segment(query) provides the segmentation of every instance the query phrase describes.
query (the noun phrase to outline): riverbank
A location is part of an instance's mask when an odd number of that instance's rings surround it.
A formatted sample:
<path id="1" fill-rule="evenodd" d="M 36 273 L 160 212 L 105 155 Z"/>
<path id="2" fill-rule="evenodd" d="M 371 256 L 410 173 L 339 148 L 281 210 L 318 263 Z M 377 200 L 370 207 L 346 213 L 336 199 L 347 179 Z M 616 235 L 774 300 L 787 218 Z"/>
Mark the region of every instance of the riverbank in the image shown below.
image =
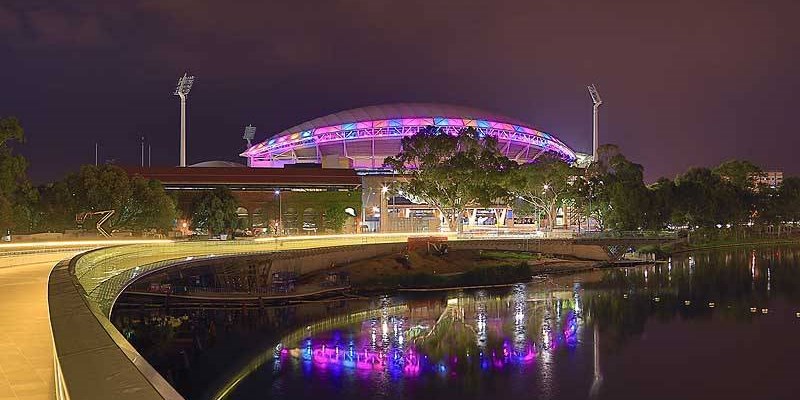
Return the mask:
<path id="1" fill-rule="evenodd" d="M 601 263 L 594 261 L 564 258 L 529 252 L 468 250 L 455 250 L 442 254 L 432 252 L 422 251 L 378 257 L 337 267 L 327 271 L 347 275 L 353 290 L 363 292 L 394 290 L 443 290 L 468 287 L 495 287 L 530 281 L 536 275 L 572 273 L 586 271 L 598 267 Z M 309 279 L 321 279 L 318 275 Z"/>
<path id="2" fill-rule="evenodd" d="M 696 244 L 687 243 L 683 242 L 669 249 L 664 249 L 666 253 L 670 255 L 675 254 L 679 254 L 694 251 L 719 249 L 724 248 L 747 246 L 759 246 L 782 245 L 787 245 L 800 244 L 800 237 L 795 237 L 791 238 L 780 239 L 772 238 L 749 238 L 736 240 L 732 239 L 726 239 L 710 241 Z"/>

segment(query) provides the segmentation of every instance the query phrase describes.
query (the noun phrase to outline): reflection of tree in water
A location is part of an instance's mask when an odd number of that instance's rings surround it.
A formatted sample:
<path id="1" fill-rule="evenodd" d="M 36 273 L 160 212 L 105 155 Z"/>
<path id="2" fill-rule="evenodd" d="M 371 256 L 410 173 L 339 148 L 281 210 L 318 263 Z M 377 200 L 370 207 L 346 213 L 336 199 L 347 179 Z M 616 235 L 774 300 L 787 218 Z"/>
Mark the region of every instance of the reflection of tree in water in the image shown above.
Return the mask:
<path id="1" fill-rule="evenodd" d="M 137 325 L 133 328 L 128 324 L 124 329 L 127 340 L 136 346 L 141 346 L 148 349 L 144 356 L 149 359 L 155 359 L 159 360 L 167 358 L 171 350 L 178 331 L 186 327 L 182 325 L 189 317 L 175 317 L 168 315 L 155 315 L 143 319 L 141 324 Z"/>
<path id="2" fill-rule="evenodd" d="M 649 318 L 654 317 L 661 321 L 668 321 L 678 317 L 685 319 L 729 318 L 739 321 L 751 321 L 757 314 L 752 313 L 751 308 L 761 309 L 766 306 L 771 298 L 779 297 L 795 302 L 800 300 L 800 254 L 797 247 L 779 247 L 756 249 L 740 249 L 701 253 L 691 256 L 676 258 L 669 263 L 654 266 L 607 270 L 599 282 L 585 283 L 584 288 L 592 294 L 585 297 L 585 303 L 591 314 L 599 323 L 607 343 L 621 345 L 628 339 L 642 333 Z"/>
<path id="3" fill-rule="evenodd" d="M 351 300 L 346 302 L 284 307 L 221 309 L 194 308 L 188 309 L 141 309 L 115 309 L 112 318 L 114 324 L 145 359 L 181 393 L 188 398 L 204 398 L 207 389 L 224 376 L 220 376 L 220 371 L 229 369 L 243 359 L 249 359 L 256 349 L 266 351 L 280 336 L 308 323 L 318 320 L 326 315 L 364 309 L 369 302 Z"/>
<path id="4" fill-rule="evenodd" d="M 524 285 L 518 285 L 506 296 L 489 296 L 486 291 L 477 291 L 470 295 L 458 297 L 452 304 L 446 307 L 434 324 L 423 334 L 409 331 L 413 344 L 434 363 L 443 362 L 452 363 L 454 359 L 469 357 L 463 364 L 470 363 L 477 367 L 481 357 L 502 359 L 509 352 L 524 353 L 535 348 L 554 346 L 556 339 L 561 345 L 567 340 L 563 335 L 564 319 L 575 316 L 574 310 L 575 304 L 572 298 L 553 299 L 551 291 L 540 291 L 532 292 Z"/>
<path id="5" fill-rule="evenodd" d="M 316 346 L 330 345 L 336 342 L 336 333 L 353 338 L 360 351 L 412 350 L 426 356 L 434 367 L 446 363 L 446 374 L 457 373 L 461 390 L 489 387 L 486 372 L 509 368 L 510 364 L 485 368 L 480 361 L 480 353 L 502 357 L 504 348 L 519 352 L 526 343 L 537 343 L 536 360 L 524 368 L 537 374 L 534 379 L 543 396 L 558 380 L 559 353 L 591 341 L 593 324 L 599 324 L 604 349 L 623 346 L 625 341 L 642 333 L 649 318 L 657 320 L 727 318 L 747 321 L 760 316 L 760 309 L 776 298 L 786 298 L 796 305 L 800 300 L 800 247 L 750 249 L 698 253 L 674 258 L 673 263 L 654 266 L 605 270 L 599 280 L 572 287 L 539 284 L 505 290 L 466 291 L 448 300 L 443 293 L 410 296 L 404 299 L 390 297 L 360 302 L 349 301 L 336 305 L 309 304 L 295 307 L 278 307 L 261 310 L 127 310 L 112 317 L 115 324 L 147 359 L 188 398 L 196 397 L 236 361 L 252 360 L 258 349 L 272 349 L 277 341 L 295 331 L 313 337 Z M 288 357 L 283 364 L 268 365 L 283 374 L 290 372 L 304 361 Z M 306 327 L 346 315 L 355 317 L 344 324 L 327 324 L 306 333 Z M 179 324 L 167 323 L 167 316 L 180 317 L 185 315 L 189 318 Z M 384 383 L 381 388 L 398 388 L 395 384 Z M 759 312 L 751 313 L 750 307 L 759 307 Z M 390 379 L 387 373 L 376 379 Z M 717 304 L 713 309 L 708 306 L 709 301 Z M 447 380 L 435 380 L 443 385 Z"/>
<path id="6" fill-rule="evenodd" d="M 452 359 L 455 357 L 478 354 L 478 349 L 475 339 L 476 332 L 473 327 L 460 318 L 452 316 L 457 310 L 452 309 L 447 311 L 451 315 L 441 320 L 429 334 L 419 339 L 415 344 L 421 353 L 427 355 L 430 361 L 436 363 Z"/>

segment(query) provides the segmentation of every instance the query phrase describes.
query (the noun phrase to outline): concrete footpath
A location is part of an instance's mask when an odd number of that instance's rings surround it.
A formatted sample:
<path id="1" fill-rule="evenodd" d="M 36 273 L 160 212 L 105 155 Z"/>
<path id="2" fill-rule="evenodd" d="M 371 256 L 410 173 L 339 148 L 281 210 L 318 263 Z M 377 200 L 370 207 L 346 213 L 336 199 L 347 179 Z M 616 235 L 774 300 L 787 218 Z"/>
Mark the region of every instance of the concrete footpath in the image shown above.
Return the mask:
<path id="1" fill-rule="evenodd" d="M 0 399 L 54 399 L 54 389 L 52 340 L 47 301 L 47 287 L 49 272 L 58 261 L 73 256 L 77 251 L 6 256 L 0 253 Z"/>

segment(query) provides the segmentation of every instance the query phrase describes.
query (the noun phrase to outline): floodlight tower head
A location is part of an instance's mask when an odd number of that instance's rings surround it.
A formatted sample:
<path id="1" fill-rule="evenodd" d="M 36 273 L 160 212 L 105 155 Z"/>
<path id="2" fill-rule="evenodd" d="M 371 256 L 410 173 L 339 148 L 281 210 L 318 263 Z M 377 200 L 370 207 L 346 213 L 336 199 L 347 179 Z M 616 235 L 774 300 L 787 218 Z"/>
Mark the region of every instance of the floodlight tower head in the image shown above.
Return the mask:
<path id="1" fill-rule="evenodd" d="M 598 160 L 598 156 L 597 152 L 599 144 L 599 136 L 598 131 L 599 125 L 598 118 L 599 110 L 599 106 L 602 105 L 602 100 L 596 87 L 595 84 L 592 84 L 587 87 L 593 103 L 593 130 L 592 153 L 592 158 L 595 162 Z"/>
<path id="2" fill-rule="evenodd" d="M 174 93 L 175 94 L 183 99 L 188 96 L 194 81 L 195 77 L 194 76 L 190 76 L 186 73 L 181 77 L 179 78 L 176 89 Z"/>
<path id="3" fill-rule="evenodd" d="M 247 144 L 248 148 L 252 146 L 252 141 L 254 138 L 256 130 L 256 127 L 252 126 L 253 125 L 248 125 L 247 127 L 246 125 L 244 132 L 243 137 L 247 142 Z"/>
<path id="4" fill-rule="evenodd" d="M 186 73 L 181 77 L 179 78 L 176 89 L 174 93 L 175 95 L 180 97 L 181 111 L 180 147 L 180 166 L 185 168 L 186 164 L 186 106 L 187 98 L 193 84 L 195 78 L 194 76 L 190 76 Z"/>
<path id="5" fill-rule="evenodd" d="M 592 99 L 593 104 L 596 108 L 602 104 L 602 100 L 597 89 L 595 84 L 590 84 L 592 85 L 587 86 L 587 88 Z"/>

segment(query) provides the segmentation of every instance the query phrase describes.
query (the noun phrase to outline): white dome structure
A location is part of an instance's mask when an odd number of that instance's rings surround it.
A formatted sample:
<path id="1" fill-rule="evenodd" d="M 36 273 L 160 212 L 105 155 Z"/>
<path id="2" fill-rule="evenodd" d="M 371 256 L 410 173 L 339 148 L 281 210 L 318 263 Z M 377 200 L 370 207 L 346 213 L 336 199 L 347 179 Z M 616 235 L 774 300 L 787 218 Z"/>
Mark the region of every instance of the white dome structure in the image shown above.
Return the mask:
<path id="1" fill-rule="evenodd" d="M 479 134 L 495 137 L 498 142 L 498 148 L 508 157 L 521 163 L 532 161 L 542 153 L 550 152 L 570 162 L 576 161 L 576 153 L 557 138 L 516 119 L 469 107 L 430 103 L 400 103 L 365 107 L 342 111 L 299 124 L 247 149 L 241 156 L 248 158 L 248 164 L 253 167 L 281 167 L 287 164 L 310 163 L 322 163 L 323 158 L 332 157 L 349 160 L 353 168 L 364 170 L 383 170 L 383 160 L 400 152 L 401 138 L 410 136 L 429 126 L 433 126 L 451 134 L 467 127 L 475 128 Z"/>
<path id="2" fill-rule="evenodd" d="M 209 160 L 211 161 L 206 161 L 190 165 L 187 167 L 205 167 L 205 168 L 236 167 L 246 168 L 247 166 L 242 164 L 229 161 L 217 160 Z"/>

